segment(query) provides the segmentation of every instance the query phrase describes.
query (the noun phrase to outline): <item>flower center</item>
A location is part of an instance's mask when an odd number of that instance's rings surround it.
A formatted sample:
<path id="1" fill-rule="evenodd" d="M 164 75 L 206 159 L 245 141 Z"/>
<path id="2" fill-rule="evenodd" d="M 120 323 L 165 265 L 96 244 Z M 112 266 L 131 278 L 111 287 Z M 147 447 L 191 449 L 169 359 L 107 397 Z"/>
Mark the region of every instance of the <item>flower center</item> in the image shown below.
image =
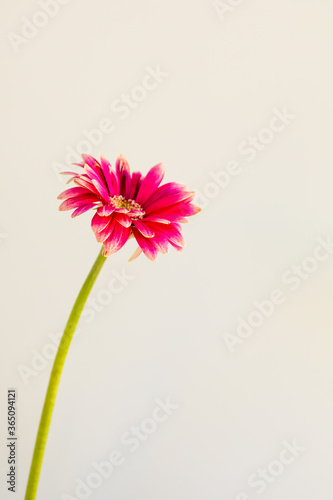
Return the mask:
<path id="1" fill-rule="evenodd" d="M 129 213 L 128 215 L 132 218 L 142 218 L 145 212 L 139 204 L 135 202 L 135 200 L 130 199 L 126 199 L 121 195 L 115 195 L 117 196 L 110 197 L 110 205 L 113 207 L 120 209 L 125 209 L 134 213 Z"/>

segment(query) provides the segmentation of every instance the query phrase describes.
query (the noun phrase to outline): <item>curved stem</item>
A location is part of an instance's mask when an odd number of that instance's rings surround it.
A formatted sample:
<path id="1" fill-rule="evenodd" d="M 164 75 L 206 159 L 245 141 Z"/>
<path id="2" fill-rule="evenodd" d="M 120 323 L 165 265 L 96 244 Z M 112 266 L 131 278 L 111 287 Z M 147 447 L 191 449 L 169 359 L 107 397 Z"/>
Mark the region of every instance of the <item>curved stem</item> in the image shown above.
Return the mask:
<path id="1" fill-rule="evenodd" d="M 73 307 L 63 334 L 54 362 L 45 399 L 33 455 L 25 498 L 25 500 L 35 500 L 41 468 L 49 429 L 58 388 L 62 371 L 68 350 L 78 322 L 87 299 L 94 284 L 106 259 L 103 255 L 101 251 L 96 260 L 80 291 Z"/>

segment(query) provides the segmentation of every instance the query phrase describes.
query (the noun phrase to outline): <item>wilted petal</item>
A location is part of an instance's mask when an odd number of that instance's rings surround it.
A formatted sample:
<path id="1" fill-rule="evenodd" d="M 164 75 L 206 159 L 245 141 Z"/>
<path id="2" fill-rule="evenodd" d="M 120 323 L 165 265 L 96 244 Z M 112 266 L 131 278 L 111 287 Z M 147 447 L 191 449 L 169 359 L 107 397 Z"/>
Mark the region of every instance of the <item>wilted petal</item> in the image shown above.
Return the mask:
<path id="1" fill-rule="evenodd" d="M 129 262 L 133 261 L 134 260 L 142 253 L 142 250 L 139 246 L 134 253 L 132 255 L 129 260 Z"/>

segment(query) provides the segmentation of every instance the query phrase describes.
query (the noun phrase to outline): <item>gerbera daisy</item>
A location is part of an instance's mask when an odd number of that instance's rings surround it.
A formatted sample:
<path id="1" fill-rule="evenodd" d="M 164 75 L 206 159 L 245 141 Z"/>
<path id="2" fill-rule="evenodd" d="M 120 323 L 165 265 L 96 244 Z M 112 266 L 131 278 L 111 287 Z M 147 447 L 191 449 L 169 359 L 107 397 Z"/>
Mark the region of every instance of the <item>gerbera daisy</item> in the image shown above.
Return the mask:
<path id="1" fill-rule="evenodd" d="M 99 162 L 90 155 L 82 154 L 83 162 L 76 164 L 82 168 L 82 172 L 62 172 L 72 176 L 69 182 L 73 181 L 77 186 L 61 193 L 58 198 L 64 200 L 58 209 L 62 211 L 75 209 L 71 217 L 80 215 L 90 209 L 97 209 L 91 223 L 97 241 L 103 243 L 103 255 L 106 257 L 118 251 L 132 235 L 140 246 L 132 256 L 130 260 L 136 258 L 142 251 L 150 260 L 155 261 L 159 252 L 167 254 L 170 245 L 181 251 L 185 243 L 181 233 L 181 223 L 189 222 L 186 217 L 197 214 L 201 209 L 192 203 L 195 193 L 188 190 L 186 186 L 181 184 L 172 182 L 161 185 L 165 170 L 163 165 L 159 164 L 150 169 L 145 177 L 139 172 L 131 173 L 128 163 L 123 156 L 119 156 L 116 162 L 115 171 L 111 166 L 108 160 L 101 155 Z"/>

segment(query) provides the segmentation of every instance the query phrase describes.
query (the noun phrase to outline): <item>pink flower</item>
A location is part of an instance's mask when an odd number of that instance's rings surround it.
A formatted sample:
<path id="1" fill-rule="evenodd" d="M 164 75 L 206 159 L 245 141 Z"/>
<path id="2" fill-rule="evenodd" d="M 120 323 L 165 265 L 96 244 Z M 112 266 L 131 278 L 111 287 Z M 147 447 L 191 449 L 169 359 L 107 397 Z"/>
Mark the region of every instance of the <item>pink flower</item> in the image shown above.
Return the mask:
<path id="1" fill-rule="evenodd" d="M 169 249 L 169 244 L 181 251 L 185 243 L 181 233 L 181 223 L 189 222 L 186 217 L 197 214 L 201 209 L 191 203 L 196 193 L 187 190 L 185 185 L 171 182 L 161 185 L 164 175 L 164 166 L 159 164 L 150 169 L 145 177 L 139 172 L 131 173 L 127 161 L 121 156 L 117 159 L 114 171 L 109 162 L 101 155 L 99 162 L 91 156 L 82 154 L 83 162 L 77 165 L 83 169 L 81 173 L 71 172 L 62 172 L 72 176 L 69 182 L 73 180 L 77 187 L 65 191 L 59 195 L 59 199 L 64 200 L 59 207 L 60 211 L 75 209 L 71 217 L 80 215 L 90 209 L 97 209 L 91 224 L 96 237 L 97 241 L 103 243 L 103 255 L 106 257 L 120 250 L 130 237 L 134 236 L 139 246 L 130 260 L 136 258 L 142 251 L 150 260 L 155 261 L 159 252 L 166 254 Z"/>

